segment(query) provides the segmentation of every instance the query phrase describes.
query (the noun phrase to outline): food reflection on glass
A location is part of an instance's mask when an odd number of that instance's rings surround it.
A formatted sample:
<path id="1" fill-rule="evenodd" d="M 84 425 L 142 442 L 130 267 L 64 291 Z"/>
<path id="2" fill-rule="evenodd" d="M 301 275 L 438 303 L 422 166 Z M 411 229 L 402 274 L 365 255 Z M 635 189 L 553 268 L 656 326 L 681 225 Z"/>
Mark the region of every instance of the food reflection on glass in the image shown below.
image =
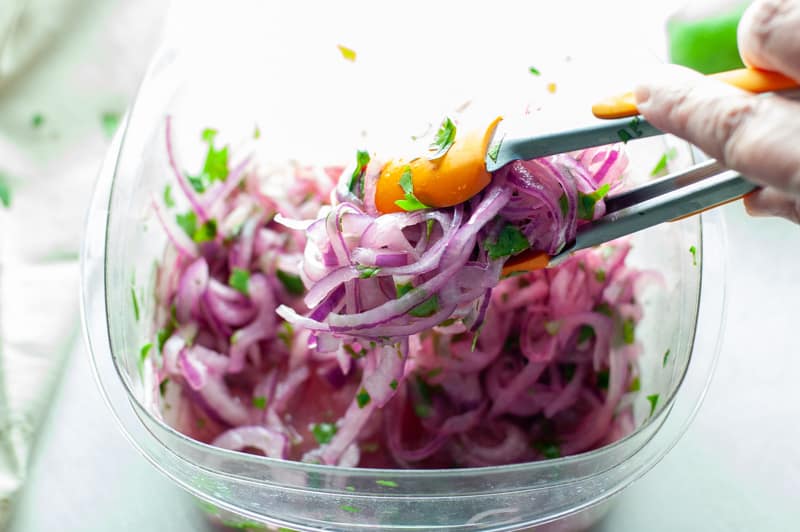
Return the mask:
<path id="1" fill-rule="evenodd" d="M 636 327 L 643 315 L 637 296 L 641 283 L 658 276 L 625 265 L 630 245 L 623 240 L 578 253 L 555 268 L 503 276 L 504 262 L 529 248 L 555 254 L 573 238 L 578 227 L 604 215 L 604 197 L 621 187 L 628 162 L 621 144 L 512 163 L 491 174 L 459 153 L 459 122 L 447 117 L 422 145 L 418 159 L 382 161 L 367 150 L 357 150 L 338 167 L 292 164 L 267 166 L 218 142 L 216 130 L 205 130 L 200 137 L 207 146 L 206 158 L 197 174 L 183 172 L 174 152 L 170 118 L 166 122 L 166 148 L 174 179 L 151 203 L 170 241 L 155 281 L 157 308 L 152 342 L 141 348 L 142 370 L 153 374 L 153 395 L 164 418 L 179 431 L 216 446 L 278 458 L 342 466 L 439 468 L 499 465 L 572 455 L 614 442 L 635 430 L 632 405 L 640 389 Z M 474 191 L 449 190 L 459 200 L 431 207 L 431 187 L 455 188 L 440 169 L 448 164 L 469 175 Z M 475 142 L 487 150 L 487 135 L 477 135 Z M 652 412 L 659 395 L 649 395 Z"/>

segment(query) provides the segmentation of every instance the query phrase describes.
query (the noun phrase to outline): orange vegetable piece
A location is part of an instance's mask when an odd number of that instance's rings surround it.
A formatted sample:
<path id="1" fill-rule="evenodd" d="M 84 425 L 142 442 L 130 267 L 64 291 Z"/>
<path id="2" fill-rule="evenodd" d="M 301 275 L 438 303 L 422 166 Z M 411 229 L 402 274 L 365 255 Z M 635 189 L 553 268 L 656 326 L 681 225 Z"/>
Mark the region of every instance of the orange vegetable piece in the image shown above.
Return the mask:
<path id="1" fill-rule="evenodd" d="M 408 167 L 411 171 L 414 194 L 419 201 L 431 207 L 438 208 L 448 207 L 465 202 L 483 190 L 491 182 L 491 174 L 486 170 L 485 159 L 489 143 L 497 125 L 502 118 L 498 117 L 482 130 L 463 131 L 458 130 L 453 144 L 443 156 L 435 160 L 422 157 L 407 161 L 400 159 L 392 160 L 385 164 L 376 183 L 375 202 L 378 211 L 382 213 L 401 212 L 395 201 L 403 199 L 406 195 L 400 185 L 400 179 Z"/>

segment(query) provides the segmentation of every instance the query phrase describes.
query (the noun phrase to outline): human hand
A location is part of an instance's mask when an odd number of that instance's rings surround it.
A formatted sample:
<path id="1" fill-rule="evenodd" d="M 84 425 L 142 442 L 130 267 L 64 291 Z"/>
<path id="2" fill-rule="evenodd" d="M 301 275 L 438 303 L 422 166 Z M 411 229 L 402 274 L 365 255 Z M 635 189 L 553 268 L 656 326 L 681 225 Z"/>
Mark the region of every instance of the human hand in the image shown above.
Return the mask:
<path id="1" fill-rule="evenodd" d="M 727 167 L 734 169 L 763 187 L 744 198 L 746 209 L 752 215 L 778 215 L 800 224 L 800 103 L 775 94 L 755 96 L 681 67 L 669 66 L 635 90 L 638 109 L 650 123 L 662 130 L 679 136 L 693 143 Z M 800 81 L 800 0 L 756 0 L 744 14 L 738 28 L 738 44 L 743 60 L 752 67 L 779 72 Z"/>

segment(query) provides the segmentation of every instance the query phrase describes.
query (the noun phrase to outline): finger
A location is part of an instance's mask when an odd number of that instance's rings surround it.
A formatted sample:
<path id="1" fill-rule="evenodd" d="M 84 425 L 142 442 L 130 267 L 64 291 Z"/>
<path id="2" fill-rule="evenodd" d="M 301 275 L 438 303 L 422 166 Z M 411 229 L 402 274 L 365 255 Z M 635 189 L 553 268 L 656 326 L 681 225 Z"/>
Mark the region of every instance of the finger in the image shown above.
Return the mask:
<path id="1" fill-rule="evenodd" d="M 773 94 L 757 97 L 680 67 L 662 66 L 656 80 L 640 86 L 635 91 L 638 109 L 655 127 L 686 139 L 729 168 L 733 168 L 760 184 L 770 185 L 790 193 L 800 194 L 800 151 L 796 148 L 800 139 L 800 104 Z"/>
<path id="2" fill-rule="evenodd" d="M 787 219 L 795 223 L 800 224 L 800 198 L 783 192 L 771 187 L 759 189 L 744 197 L 744 205 L 749 215 L 756 216 L 779 216 Z"/>
<path id="3" fill-rule="evenodd" d="M 783 73 L 800 81 L 800 3 L 795 0 L 758 0 L 748 7 L 743 15 L 738 27 L 738 43 L 740 53 L 747 64 L 754 67 Z"/>

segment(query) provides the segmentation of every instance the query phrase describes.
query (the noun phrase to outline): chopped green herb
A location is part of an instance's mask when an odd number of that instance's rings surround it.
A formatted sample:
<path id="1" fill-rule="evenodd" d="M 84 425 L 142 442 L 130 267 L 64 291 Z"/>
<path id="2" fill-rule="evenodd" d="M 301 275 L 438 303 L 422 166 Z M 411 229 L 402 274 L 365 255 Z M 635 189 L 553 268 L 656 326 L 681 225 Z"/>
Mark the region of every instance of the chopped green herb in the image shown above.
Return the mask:
<path id="1" fill-rule="evenodd" d="M 579 219 L 591 221 L 594 217 L 595 206 L 597 202 L 604 198 L 608 193 L 611 187 L 607 184 L 604 184 L 592 193 L 586 194 L 578 191 L 578 217 Z"/>
<path id="2" fill-rule="evenodd" d="M 276 275 L 288 292 L 293 295 L 301 295 L 305 293 L 305 288 L 301 279 L 299 276 L 285 272 L 281 270 L 276 270 Z"/>
<path id="3" fill-rule="evenodd" d="M 533 445 L 535 450 L 536 450 L 545 458 L 551 459 L 558 458 L 561 456 L 559 445 L 555 443 L 538 442 Z"/>
<path id="4" fill-rule="evenodd" d="M 427 404 L 421 403 L 414 403 L 414 411 L 417 416 L 422 419 L 428 418 L 431 414 L 431 406 Z"/>
<path id="5" fill-rule="evenodd" d="M 541 75 L 540 71 L 536 68 L 532 66 L 529 67 L 529 72 L 532 74 L 536 76 L 540 76 Z"/>
<path id="6" fill-rule="evenodd" d="M 426 239 L 430 239 L 433 228 L 435 223 L 433 219 L 430 219 L 426 221 Z"/>
<path id="7" fill-rule="evenodd" d="M 635 326 L 635 322 L 631 319 L 625 319 L 622 324 L 622 339 L 625 344 L 633 344 L 635 340 L 634 332 Z"/>
<path id="8" fill-rule="evenodd" d="M 201 193 L 205 191 L 214 181 L 225 181 L 229 173 L 228 165 L 229 155 L 229 149 L 227 145 L 221 149 L 215 148 L 214 143 L 217 133 L 214 129 L 208 128 L 202 131 L 201 139 L 208 144 L 208 148 L 203 168 L 200 174 L 196 176 L 187 176 L 188 180 L 196 192 Z"/>
<path id="9" fill-rule="evenodd" d="M 175 206 L 175 202 L 172 196 L 171 191 L 171 185 L 167 184 L 164 189 L 163 196 L 164 202 L 167 208 L 171 208 Z"/>
<path id="10" fill-rule="evenodd" d="M 328 443 L 332 440 L 338 429 L 334 423 L 319 423 L 311 425 L 311 432 L 318 444 L 323 445 Z"/>
<path id="11" fill-rule="evenodd" d="M 604 315 L 612 318 L 613 313 L 612 309 L 608 303 L 600 303 L 594 307 L 593 311 Z"/>
<path id="12" fill-rule="evenodd" d="M 360 510 L 350 505 L 343 505 L 339 507 L 344 511 L 351 513 L 358 513 Z"/>
<path id="13" fill-rule="evenodd" d="M 559 330 L 560 330 L 561 322 L 557 320 L 553 320 L 551 321 L 547 321 L 543 324 L 546 331 L 550 336 L 554 336 L 558 334 Z"/>
<path id="14" fill-rule="evenodd" d="M 419 397 L 419 401 L 416 401 L 414 405 L 414 410 L 416 415 L 421 418 L 426 418 L 430 416 L 432 411 L 431 407 L 432 403 L 433 388 L 424 379 L 417 375 L 415 379 L 415 388 L 416 392 Z"/>
<path id="15" fill-rule="evenodd" d="M 528 240 L 518 228 L 510 224 L 506 224 L 501 230 L 496 240 L 491 242 L 487 240 L 486 245 L 490 260 L 496 260 L 500 258 L 515 255 L 529 248 L 530 244 Z"/>
<path id="16" fill-rule="evenodd" d="M 352 49 L 340 44 L 337 45 L 337 46 L 343 58 L 349 61 L 354 62 L 356 59 L 356 52 Z"/>
<path id="17" fill-rule="evenodd" d="M 294 334 L 292 325 L 288 322 L 283 322 L 279 331 L 277 335 L 280 340 L 283 341 L 287 348 L 291 349 Z"/>
<path id="18" fill-rule="evenodd" d="M 487 153 L 488 157 L 494 162 L 497 162 L 498 156 L 504 140 L 506 134 L 503 134 L 500 139 L 496 142 L 492 142 L 492 143 Z"/>
<path id="19" fill-rule="evenodd" d="M 140 350 L 139 363 L 139 372 L 142 377 L 144 373 L 144 365 L 151 349 L 152 349 L 152 343 L 144 344 Z"/>
<path id="20" fill-rule="evenodd" d="M 239 338 L 241 334 L 241 330 L 238 330 L 232 334 L 229 341 L 231 346 L 235 345 L 238 341 Z"/>
<path id="21" fill-rule="evenodd" d="M 371 400 L 371 396 L 366 390 L 366 389 L 362 387 L 356 396 L 356 400 L 359 408 L 363 408 L 369 404 Z"/>
<path id="22" fill-rule="evenodd" d="M 370 154 L 366 151 L 358 150 L 356 156 L 356 166 L 352 173 L 348 188 L 349 192 L 357 193 L 359 197 L 363 196 L 363 182 L 362 178 L 367 165 L 370 161 Z M 356 185 L 358 185 L 359 190 L 356 192 Z"/>
<path id="23" fill-rule="evenodd" d="M 609 370 L 602 370 L 596 373 L 596 383 L 599 388 L 604 389 L 608 389 L 609 383 Z"/>
<path id="24" fill-rule="evenodd" d="M 442 367 L 438 367 L 430 370 L 426 373 L 426 377 L 430 379 L 432 379 L 442 373 L 443 369 Z"/>
<path id="25" fill-rule="evenodd" d="M 396 200 L 395 204 L 404 210 L 409 212 L 419 210 L 428 209 L 429 207 L 417 199 L 413 190 L 413 175 L 410 167 L 406 166 L 402 175 L 399 181 L 399 184 L 405 194 L 405 198 L 400 200 Z"/>
<path id="26" fill-rule="evenodd" d="M 659 394 L 654 394 L 646 396 L 648 401 L 649 401 L 650 405 L 650 414 L 648 415 L 652 416 L 655 411 L 659 398 Z"/>
<path id="27" fill-rule="evenodd" d="M 477 342 L 478 342 L 481 331 L 483 327 L 483 323 L 476 332 L 473 335 L 473 336 L 471 344 L 471 352 L 474 352 L 477 346 Z"/>
<path id="28" fill-rule="evenodd" d="M 635 392 L 640 390 L 641 388 L 640 378 L 637 376 L 630 383 L 628 391 L 631 392 Z"/>
<path id="29" fill-rule="evenodd" d="M 135 290 L 132 286 L 130 290 L 132 299 L 135 320 L 139 322 L 140 316 L 140 311 L 137 297 L 135 291 Z"/>
<path id="30" fill-rule="evenodd" d="M 623 143 L 627 143 L 628 141 L 633 139 L 633 136 L 625 129 L 621 129 L 617 131 L 617 134 L 620 139 Z"/>
<path id="31" fill-rule="evenodd" d="M 6 208 L 10 208 L 12 199 L 12 193 L 10 184 L 7 177 L 4 174 L 0 173 L 0 203 Z"/>
<path id="32" fill-rule="evenodd" d="M 562 217 L 566 217 L 568 213 L 569 209 L 569 202 L 567 197 L 565 193 L 561 193 L 563 194 L 559 197 L 559 205 L 562 216 Z"/>
<path id="33" fill-rule="evenodd" d="M 189 211 L 184 214 L 176 214 L 176 222 L 184 231 L 190 238 L 194 238 L 194 236 L 197 230 L 197 216 L 194 211 Z"/>
<path id="34" fill-rule="evenodd" d="M 433 160 L 440 158 L 446 154 L 446 153 L 454 143 L 456 135 L 456 126 L 450 117 L 445 117 L 438 130 L 433 141 L 428 148 L 429 152 L 428 159 Z"/>
<path id="35" fill-rule="evenodd" d="M 160 382 L 159 386 L 160 394 L 163 397 L 165 395 L 167 386 L 170 378 L 166 378 Z"/>
<path id="36" fill-rule="evenodd" d="M 692 260 L 693 266 L 697 266 L 697 251 L 696 246 L 692 245 L 689 249 L 690 252 L 692 256 Z"/>
<path id="37" fill-rule="evenodd" d="M 244 520 L 232 519 L 230 520 L 223 520 L 222 525 L 226 527 L 245 530 L 250 529 L 266 530 L 267 526 L 260 523 Z"/>
<path id="38" fill-rule="evenodd" d="M 278 530 L 278 532 L 300 532 L 296 530 L 284 527 L 279 527 Z"/>
<path id="39" fill-rule="evenodd" d="M 249 294 L 249 285 L 250 273 L 248 270 L 239 268 L 234 268 L 229 277 L 228 284 L 233 288 L 247 297 Z"/>
<path id="40" fill-rule="evenodd" d="M 101 116 L 101 124 L 105 135 L 109 138 L 113 137 L 119 125 L 121 117 L 120 113 L 116 112 L 104 112 Z"/>
<path id="41" fill-rule="evenodd" d="M 217 223 L 215 219 L 209 219 L 200 226 L 193 235 L 193 240 L 198 243 L 213 241 L 216 237 L 217 233 Z"/>
<path id="42" fill-rule="evenodd" d="M 257 124 L 254 129 L 253 136 L 253 138 L 257 140 L 258 139 L 261 137 L 261 131 L 259 126 Z"/>
<path id="43" fill-rule="evenodd" d="M 355 491 L 355 487 L 353 486 L 347 486 L 344 488 L 348 491 L 353 492 Z"/>
<path id="44" fill-rule="evenodd" d="M 396 482 L 389 480 L 380 480 L 380 479 L 375 481 L 376 483 L 377 484 L 381 486 L 395 488 L 399 486 Z"/>
<path id="45" fill-rule="evenodd" d="M 416 317 L 426 317 L 430 316 L 439 310 L 438 295 L 433 295 L 409 311 L 409 314 Z M 400 284 L 396 285 L 396 289 L 397 297 L 400 298 L 414 289 L 413 285 L 409 283 L 405 284 Z"/>
<path id="46" fill-rule="evenodd" d="M 41 113 L 37 113 L 33 115 L 31 119 L 31 123 L 32 127 L 37 129 L 43 125 L 45 120 L 44 121 L 44 117 Z"/>
<path id="47" fill-rule="evenodd" d="M 391 386 L 392 390 L 396 390 L 398 386 L 398 381 L 395 379 L 393 379 L 390 383 L 390 388 Z"/>
<path id="48" fill-rule="evenodd" d="M 669 161 L 673 159 L 677 156 L 677 151 L 675 148 L 671 148 L 671 149 L 664 153 L 658 161 L 651 171 L 651 176 L 657 176 L 667 171 Z"/>
<path id="49" fill-rule="evenodd" d="M 578 337 L 578 343 L 580 344 L 595 337 L 595 331 L 593 327 L 589 325 L 584 324 L 579 328 Z"/>
<path id="50" fill-rule="evenodd" d="M 663 357 L 662 363 L 662 367 L 666 367 L 670 353 L 670 349 L 667 349 L 664 354 Z"/>
<path id="51" fill-rule="evenodd" d="M 641 127 L 641 120 L 638 116 L 634 116 L 630 122 L 630 128 L 633 132 L 636 137 L 641 137 L 644 133 Z"/>
<path id="52" fill-rule="evenodd" d="M 595 273 L 595 279 L 599 282 L 605 282 L 606 278 L 606 274 L 605 270 L 601 269 L 597 269 Z"/>
<path id="53" fill-rule="evenodd" d="M 359 278 L 364 279 L 370 278 L 376 276 L 380 271 L 380 267 L 372 267 L 360 265 L 357 265 L 356 268 L 359 272 Z"/>
<path id="54" fill-rule="evenodd" d="M 572 380 L 576 370 L 576 365 L 573 363 L 569 363 L 565 364 L 561 364 L 560 367 L 563 378 L 568 381 Z"/>
<path id="55" fill-rule="evenodd" d="M 254 408 L 261 410 L 266 410 L 267 400 L 265 396 L 256 396 L 252 398 L 252 404 Z"/>
<path id="56" fill-rule="evenodd" d="M 367 349 L 363 348 L 357 353 L 352 346 L 348 344 L 343 344 L 342 347 L 348 354 L 352 358 L 356 360 L 360 359 L 364 357 L 368 354 Z"/>

